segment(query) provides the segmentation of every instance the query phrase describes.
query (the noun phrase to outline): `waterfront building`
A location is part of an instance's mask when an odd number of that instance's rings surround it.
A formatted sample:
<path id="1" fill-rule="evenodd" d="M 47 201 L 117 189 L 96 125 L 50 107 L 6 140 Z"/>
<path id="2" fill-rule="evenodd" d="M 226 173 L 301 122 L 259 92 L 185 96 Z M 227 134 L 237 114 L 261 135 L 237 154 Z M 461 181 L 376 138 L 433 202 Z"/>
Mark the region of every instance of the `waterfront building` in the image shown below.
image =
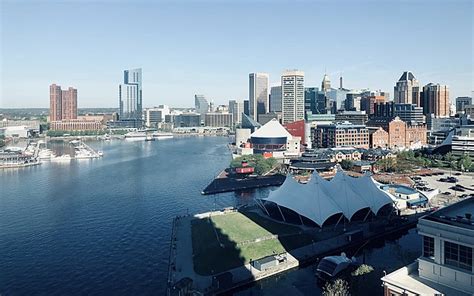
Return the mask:
<path id="1" fill-rule="evenodd" d="M 335 115 L 335 121 L 338 122 L 346 122 L 346 121 L 356 125 L 364 125 L 366 124 L 368 120 L 368 116 L 365 111 L 342 111 L 336 114 Z"/>
<path id="2" fill-rule="evenodd" d="M 281 86 L 273 86 L 275 87 L 271 87 L 270 96 L 270 106 L 269 111 L 272 112 L 282 112 L 282 90 Z"/>
<path id="3" fill-rule="evenodd" d="M 388 148 L 389 144 L 389 135 L 387 131 L 386 131 L 381 127 L 368 127 L 369 133 L 369 144 L 370 148 L 376 149 L 379 148 Z"/>
<path id="4" fill-rule="evenodd" d="M 453 129 L 440 136 L 441 139 L 429 139 L 432 143 L 437 145 L 433 152 L 435 154 L 445 154 L 450 152 L 455 156 L 460 157 L 466 154 L 470 156 L 470 157 L 474 157 L 474 125 L 465 125 Z M 431 135 L 431 138 L 438 137 L 440 133 L 435 133 Z"/>
<path id="5" fill-rule="evenodd" d="M 219 113 L 215 112 L 211 113 L 210 112 L 205 114 L 205 126 L 208 127 L 232 127 L 233 125 L 233 114 L 231 113 Z"/>
<path id="6" fill-rule="evenodd" d="M 27 138 L 31 136 L 33 132 L 34 131 L 26 126 L 7 126 L 9 127 L 4 127 L 0 128 L 0 135 L 2 135 L 7 138 Z"/>
<path id="7" fill-rule="evenodd" d="M 142 68 L 136 69 L 124 70 L 124 76 L 123 83 L 119 84 L 119 119 L 131 119 L 142 120 Z"/>
<path id="8" fill-rule="evenodd" d="M 455 99 L 456 107 L 456 112 L 462 112 L 464 111 L 466 106 L 472 106 L 472 97 L 467 97 L 467 96 L 465 97 L 458 97 Z"/>
<path id="9" fill-rule="evenodd" d="M 420 86 L 418 81 L 415 77 L 411 71 L 405 71 L 400 78 L 396 84 L 394 88 L 394 102 L 398 104 L 414 104 L 419 107 L 421 106 L 420 93 Z"/>
<path id="10" fill-rule="evenodd" d="M 422 99 L 422 103 L 423 109 L 425 115 L 434 114 L 434 117 L 450 117 L 450 109 L 449 88 L 447 85 L 443 85 L 430 83 L 423 87 Z"/>
<path id="11" fill-rule="evenodd" d="M 369 133 L 367 127 L 364 125 L 355 125 L 348 122 L 340 122 L 332 124 L 318 125 L 315 130 L 314 141 L 314 147 L 321 148 L 337 148 L 344 147 L 369 148 Z"/>
<path id="12" fill-rule="evenodd" d="M 72 119 L 77 119 L 77 89 L 70 87 L 66 90 L 62 90 L 60 86 L 53 83 L 50 87 L 50 114 L 49 121 L 67 120 Z"/>
<path id="13" fill-rule="evenodd" d="M 200 95 L 196 94 L 195 97 L 195 112 L 202 115 L 208 112 L 209 112 L 209 104 L 204 95 Z"/>
<path id="14" fill-rule="evenodd" d="M 258 115 L 267 113 L 269 109 L 269 77 L 267 73 L 249 73 L 249 115 L 253 120 L 258 121 Z"/>
<path id="15" fill-rule="evenodd" d="M 305 105 L 304 96 L 304 72 L 296 70 L 288 70 L 283 73 L 281 77 L 282 95 L 282 123 L 284 124 L 305 119 L 304 118 Z"/>
<path id="16" fill-rule="evenodd" d="M 4 119 L 0 121 L 0 128 L 10 127 L 19 126 L 25 126 L 30 129 L 36 131 L 40 131 L 40 121 L 38 120 L 13 120 L 5 118 Z"/>
<path id="17" fill-rule="evenodd" d="M 165 118 L 165 116 L 170 114 L 170 110 L 168 106 L 166 105 L 159 105 L 158 107 L 150 108 L 146 108 L 144 111 L 144 121 L 146 126 L 149 127 L 156 127 L 158 123 L 164 122 Z"/>
<path id="18" fill-rule="evenodd" d="M 178 115 L 174 116 L 173 123 L 175 128 L 178 127 L 197 127 L 201 126 L 201 115 L 196 113 L 185 113 Z"/>
<path id="19" fill-rule="evenodd" d="M 72 120 L 50 121 L 50 129 L 56 131 L 96 131 L 101 130 L 105 127 L 101 121 L 93 120 L 70 119 Z"/>
<path id="20" fill-rule="evenodd" d="M 286 157 L 299 156 L 300 152 L 300 138 L 292 136 L 276 119 L 273 119 L 252 133 L 249 140 L 254 154 L 262 154 L 266 157 L 284 158 Z"/>
<path id="21" fill-rule="evenodd" d="M 474 273 L 473 266 L 474 230 L 472 219 L 474 211 L 474 198 L 468 198 L 438 210 L 419 219 L 417 227 L 418 234 L 422 236 L 422 254 L 415 262 L 382 277 L 384 289 L 384 295 L 474 295 Z"/>
<path id="22" fill-rule="evenodd" d="M 242 113 L 244 112 L 243 108 L 244 109 L 243 103 L 239 102 L 238 102 L 235 100 L 229 100 L 229 113 L 231 113 L 233 117 L 233 125 L 237 125 L 241 123 L 242 119 Z"/>

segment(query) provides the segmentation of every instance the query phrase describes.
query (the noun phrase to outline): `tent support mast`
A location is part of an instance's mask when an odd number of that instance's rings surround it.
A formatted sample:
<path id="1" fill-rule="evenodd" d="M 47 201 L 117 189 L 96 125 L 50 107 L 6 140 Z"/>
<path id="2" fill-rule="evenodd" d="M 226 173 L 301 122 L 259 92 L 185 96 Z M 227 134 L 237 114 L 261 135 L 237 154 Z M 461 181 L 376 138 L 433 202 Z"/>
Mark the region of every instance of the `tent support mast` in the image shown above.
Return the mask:
<path id="1" fill-rule="evenodd" d="M 334 228 L 335 230 L 341 220 L 344 216 L 341 212 L 341 215 Z"/>
<path id="2" fill-rule="evenodd" d="M 255 200 L 258 206 L 264 210 L 267 214 L 270 218 L 270 215 L 266 208 L 265 207 L 263 201 L 258 201 L 260 200 L 256 199 Z"/>
<path id="3" fill-rule="evenodd" d="M 301 224 L 302 225 L 304 226 L 304 223 L 302 219 L 301 215 L 298 214 L 299 218 L 300 218 Z"/>
<path id="4" fill-rule="evenodd" d="M 370 208 L 366 215 L 363 221 L 365 222 L 369 215 L 371 211 L 371 210 Z"/>
<path id="5" fill-rule="evenodd" d="M 286 221 L 286 220 L 278 204 L 277 203 L 277 207 L 284 221 L 285 223 Z"/>

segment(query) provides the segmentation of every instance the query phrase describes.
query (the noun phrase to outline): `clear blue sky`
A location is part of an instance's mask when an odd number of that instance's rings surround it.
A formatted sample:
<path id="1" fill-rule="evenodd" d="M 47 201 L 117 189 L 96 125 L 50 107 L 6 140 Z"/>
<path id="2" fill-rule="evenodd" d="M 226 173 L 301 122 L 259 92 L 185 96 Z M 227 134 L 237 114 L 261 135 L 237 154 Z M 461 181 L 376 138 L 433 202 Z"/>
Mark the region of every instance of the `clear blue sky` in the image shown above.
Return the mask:
<path id="1" fill-rule="evenodd" d="M 162 2 L 142 1 L 39 1 L 1 0 L 1 90 L 0 107 L 49 107 L 49 84 L 54 83 L 78 88 L 78 107 L 117 107 L 117 87 L 122 79 L 124 69 L 139 67 L 143 69 L 144 106 L 167 104 L 178 107 L 194 106 L 194 93 L 204 94 L 216 103 L 225 103 L 230 99 L 244 100 L 248 95 L 248 72 L 269 72 L 271 84 L 278 84 L 282 70 L 296 68 L 306 72 L 306 86 L 319 86 L 326 68 L 333 84 L 337 85 L 340 72 L 344 75 L 345 87 L 380 89 L 388 91 L 393 95 L 393 86 L 404 70 L 411 70 L 422 84 L 434 82 L 450 85 L 452 101 L 456 96 L 470 95 L 473 88 L 473 22 L 474 8 L 471 0 L 432 1 L 269 1 L 190 1 Z"/>

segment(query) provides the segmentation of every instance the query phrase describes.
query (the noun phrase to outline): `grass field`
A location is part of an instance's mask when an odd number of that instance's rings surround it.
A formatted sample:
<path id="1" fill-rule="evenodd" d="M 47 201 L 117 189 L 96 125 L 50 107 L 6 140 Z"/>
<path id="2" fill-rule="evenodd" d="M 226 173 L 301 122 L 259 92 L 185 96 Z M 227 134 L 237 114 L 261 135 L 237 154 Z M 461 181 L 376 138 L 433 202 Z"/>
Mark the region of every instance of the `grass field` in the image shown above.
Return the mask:
<path id="1" fill-rule="evenodd" d="M 260 216 L 255 213 L 245 213 L 235 212 L 203 219 L 196 219 L 192 221 L 193 260 L 195 270 L 198 274 L 205 275 L 216 274 L 247 263 L 252 259 L 253 260 L 268 256 L 274 253 L 279 253 L 309 244 L 313 238 L 306 234 L 301 234 L 301 228 L 299 227 L 276 222 Z M 284 237 L 279 239 L 275 238 L 257 242 L 253 241 L 260 238 L 268 237 L 276 234 Z"/>

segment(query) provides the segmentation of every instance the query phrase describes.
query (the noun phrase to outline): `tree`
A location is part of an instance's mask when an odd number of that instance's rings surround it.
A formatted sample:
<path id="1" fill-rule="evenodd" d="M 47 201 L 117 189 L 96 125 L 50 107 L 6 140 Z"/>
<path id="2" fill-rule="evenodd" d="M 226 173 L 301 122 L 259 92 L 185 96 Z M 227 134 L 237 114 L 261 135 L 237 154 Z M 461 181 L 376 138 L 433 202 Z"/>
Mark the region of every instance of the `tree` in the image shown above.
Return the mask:
<path id="1" fill-rule="evenodd" d="M 351 170 L 353 167 L 353 162 L 350 160 L 342 160 L 340 164 L 343 169 L 346 170 Z"/>
<path id="2" fill-rule="evenodd" d="M 470 169 L 472 165 L 472 161 L 469 155 L 464 153 L 460 160 L 459 158 L 458 165 L 458 169 L 463 170 L 470 170 Z"/>
<path id="3" fill-rule="evenodd" d="M 444 160 L 448 162 L 452 162 L 454 159 L 454 158 L 451 152 L 449 152 L 444 156 Z"/>
<path id="4" fill-rule="evenodd" d="M 350 296 L 349 287 L 348 283 L 344 280 L 340 279 L 336 279 L 333 283 L 327 282 L 323 289 L 322 295 L 325 296 Z"/>
<path id="5" fill-rule="evenodd" d="M 262 175 L 266 173 L 275 167 L 278 163 L 276 159 L 272 157 L 266 159 L 260 154 L 257 154 L 253 155 L 245 155 L 236 158 L 231 161 L 230 166 L 231 168 L 235 168 L 242 167 L 242 162 L 247 162 L 249 166 L 253 166 L 255 170 L 255 174 Z"/>

